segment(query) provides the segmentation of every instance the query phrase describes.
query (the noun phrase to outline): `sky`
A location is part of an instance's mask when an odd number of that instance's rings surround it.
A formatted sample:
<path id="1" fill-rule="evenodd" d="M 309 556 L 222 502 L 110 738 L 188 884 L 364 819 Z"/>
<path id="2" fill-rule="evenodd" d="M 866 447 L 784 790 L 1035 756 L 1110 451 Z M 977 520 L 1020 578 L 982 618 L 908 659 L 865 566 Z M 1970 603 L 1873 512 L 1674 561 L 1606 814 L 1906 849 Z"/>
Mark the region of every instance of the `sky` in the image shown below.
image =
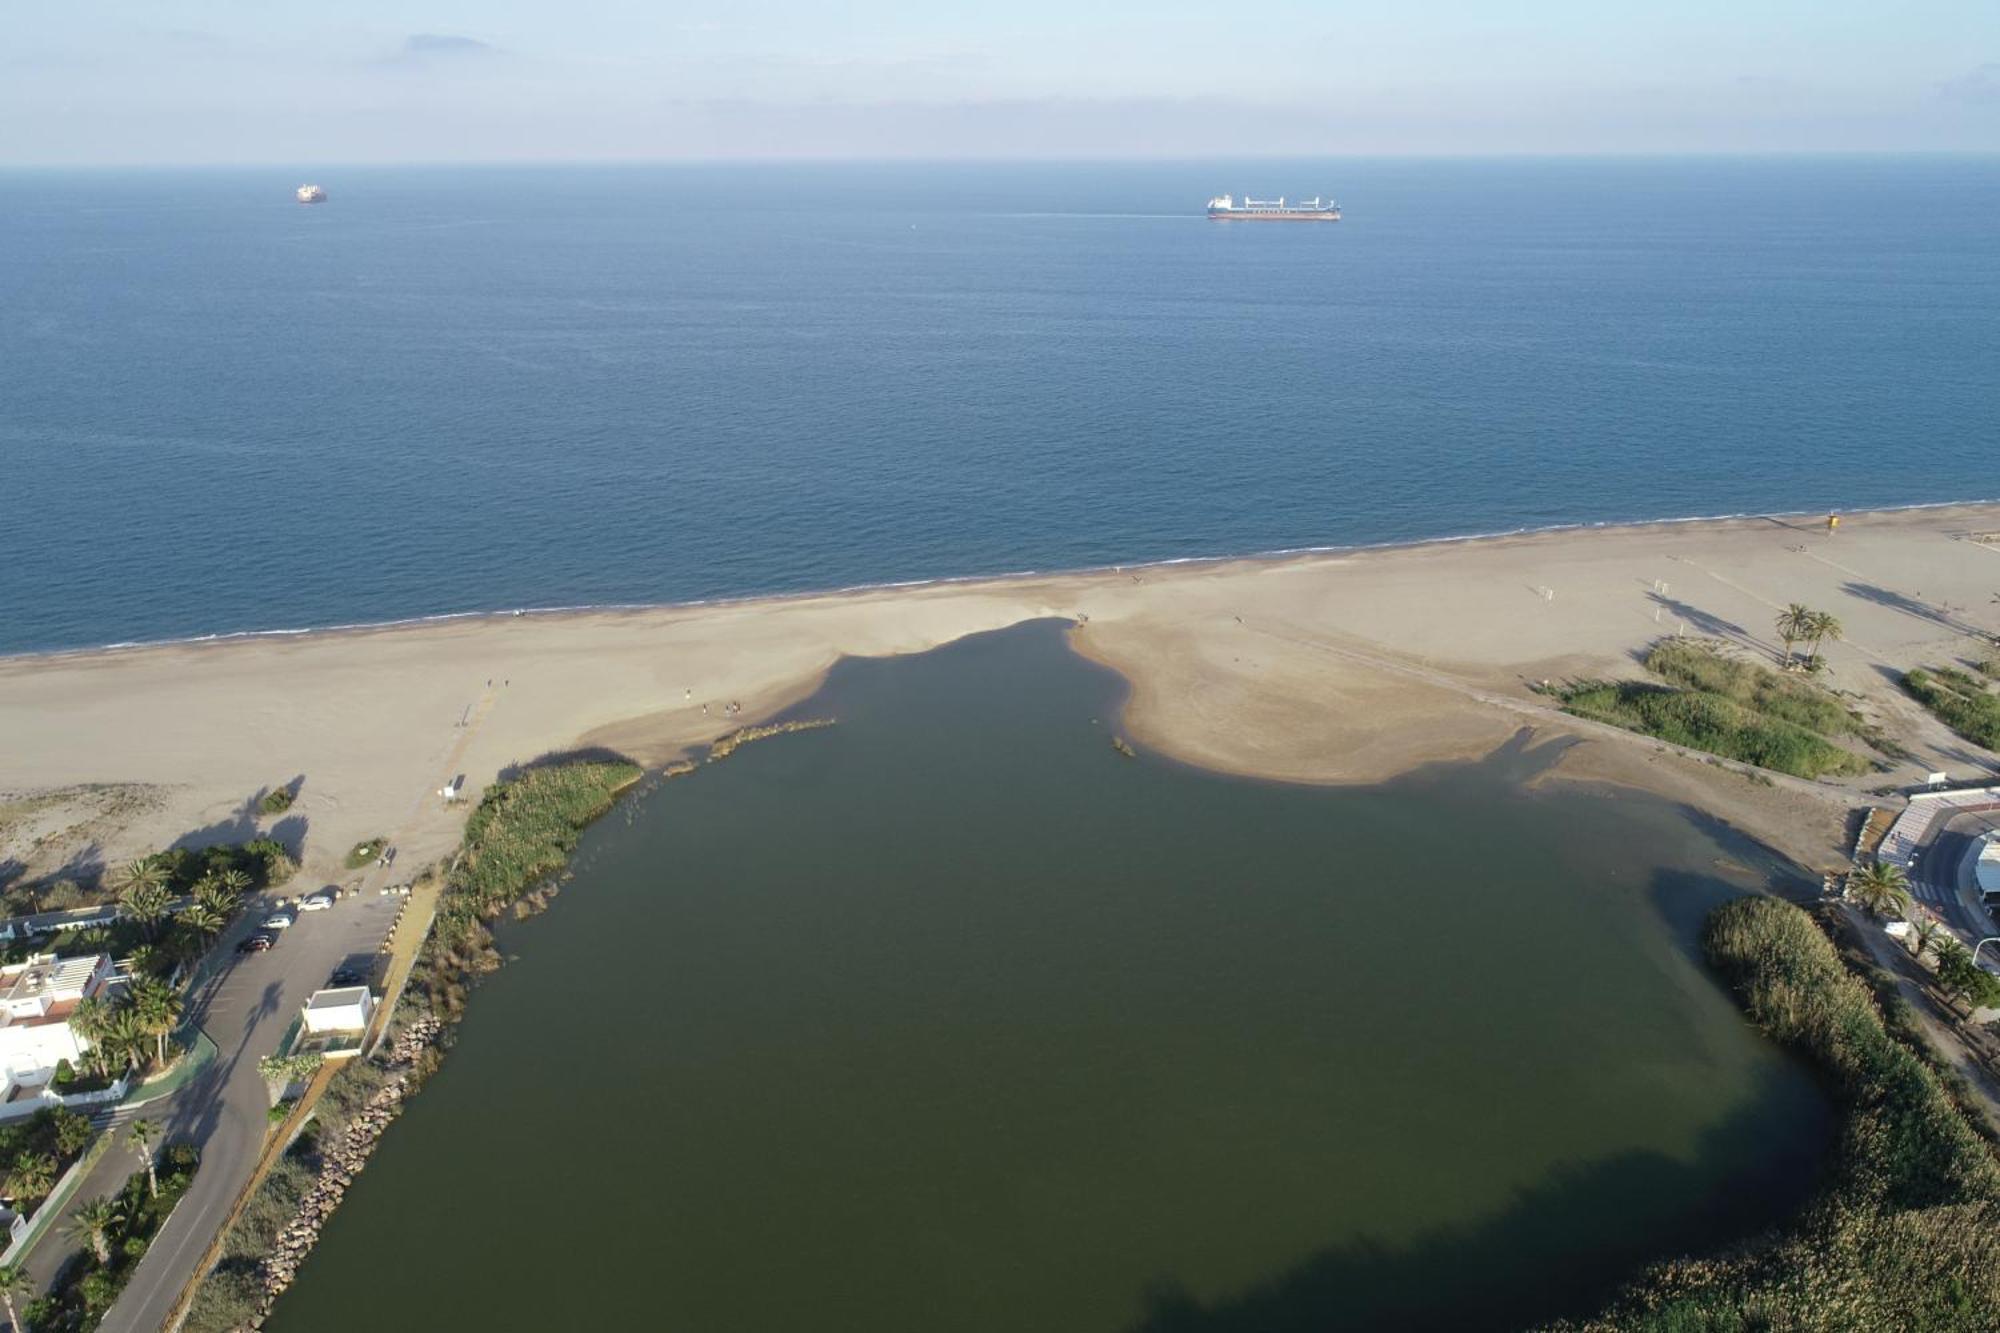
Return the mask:
<path id="1" fill-rule="evenodd" d="M 800 158 L 1053 158 L 1278 155 L 1919 151 L 2000 151 L 2000 0 L 1488 0 L 730 0 L 729 4 L 588 0 L 341 0 L 337 5 L 240 0 L 69 0 L 11 6 L 0 43 L 0 163 L 15 165 Z"/>

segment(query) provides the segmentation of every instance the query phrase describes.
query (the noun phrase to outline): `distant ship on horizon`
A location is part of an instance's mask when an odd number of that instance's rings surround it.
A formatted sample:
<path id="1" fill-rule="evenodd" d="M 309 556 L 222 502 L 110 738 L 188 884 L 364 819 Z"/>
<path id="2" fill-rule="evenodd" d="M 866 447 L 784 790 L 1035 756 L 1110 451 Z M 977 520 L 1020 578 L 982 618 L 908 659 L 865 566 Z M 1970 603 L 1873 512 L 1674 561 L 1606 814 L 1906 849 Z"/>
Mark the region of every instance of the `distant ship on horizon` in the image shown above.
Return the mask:
<path id="1" fill-rule="evenodd" d="M 1231 195 L 1222 195 L 1209 200 L 1207 215 L 1210 220 L 1336 221 L 1342 219 L 1338 204 L 1330 198 L 1323 200 L 1318 197 L 1290 204 L 1282 197 L 1275 200 L 1257 200 L 1246 196 L 1240 203 Z"/>
<path id="2" fill-rule="evenodd" d="M 306 184 L 297 188 L 295 195 L 298 202 L 302 204 L 315 204 L 325 202 L 327 195 L 323 188 L 315 184 Z"/>

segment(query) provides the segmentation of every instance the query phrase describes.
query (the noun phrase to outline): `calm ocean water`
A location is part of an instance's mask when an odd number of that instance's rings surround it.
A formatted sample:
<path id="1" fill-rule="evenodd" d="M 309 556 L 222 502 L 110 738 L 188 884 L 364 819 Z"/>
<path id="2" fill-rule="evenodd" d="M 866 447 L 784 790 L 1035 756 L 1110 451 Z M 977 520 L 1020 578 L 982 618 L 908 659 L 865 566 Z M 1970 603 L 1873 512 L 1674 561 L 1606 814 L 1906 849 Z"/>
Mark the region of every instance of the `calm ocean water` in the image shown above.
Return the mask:
<path id="1" fill-rule="evenodd" d="M 2000 159 L 1556 161 L 0 173 L 0 652 L 484 609 L 663 600 L 1668 516 L 1992 497 L 2000 379 Z M 1199 216 L 1211 192 L 1337 193 L 1349 219 L 1333 226 L 1219 226 Z M 298 207 L 289 191 L 308 177 L 329 188 L 326 206 Z"/>

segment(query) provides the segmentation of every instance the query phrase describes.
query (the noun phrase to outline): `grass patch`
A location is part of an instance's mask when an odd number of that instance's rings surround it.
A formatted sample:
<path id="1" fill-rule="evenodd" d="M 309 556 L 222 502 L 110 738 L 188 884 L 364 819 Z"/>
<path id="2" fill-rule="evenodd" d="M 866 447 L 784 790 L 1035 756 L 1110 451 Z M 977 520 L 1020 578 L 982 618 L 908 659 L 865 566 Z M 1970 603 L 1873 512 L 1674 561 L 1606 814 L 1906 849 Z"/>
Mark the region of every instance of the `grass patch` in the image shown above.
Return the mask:
<path id="1" fill-rule="evenodd" d="M 1670 640 L 1653 647 L 1646 660 L 1647 667 L 1666 682 L 1592 681 L 1573 683 L 1554 692 L 1568 712 L 1694 749 L 1800 777 L 1845 776 L 1870 771 L 1870 760 L 1829 740 L 1827 735 L 1864 735 L 1865 723 L 1820 687 L 1724 656 L 1707 643 Z"/>
<path id="2" fill-rule="evenodd" d="M 1902 682 L 1905 689 L 1956 734 L 1989 750 L 2000 750 L 2000 695 L 1992 694 L 1977 678 L 1956 669 L 1940 668 L 1935 671 L 1913 670 L 1905 674 Z"/>
<path id="3" fill-rule="evenodd" d="M 1644 665 L 1664 680 L 1688 689 L 1721 696 L 1763 715 L 1825 735 L 1865 735 L 1866 728 L 1861 718 L 1824 689 L 1799 677 L 1780 674 L 1755 664 L 1728 657 L 1706 643 L 1667 639 L 1650 650 Z"/>
<path id="4" fill-rule="evenodd" d="M 27 1325 L 40 1333 L 80 1333 L 97 1328 L 106 1312 L 124 1288 L 159 1229 L 192 1182 L 199 1160 L 195 1148 L 184 1144 L 165 1149 L 158 1165 L 159 1195 L 151 1195 L 146 1171 L 135 1171 L 115 1197 L 119 1221 L 107 1232 L 111 1262 L 102 1264 L 88 1244 L 62 1270 L 49 1294 L 22 1310 Z"/>
<path id="5" fill-rule="evenodd" d="M 358 843 L 350 850 L 345 859 L 346 868 L 352 870 L 361 869 L 371 864 L 380 857 L 387 845 L 387 837 L 379 836 Z"/>
<path id="6" fill-rule="evenodd" d="M 1750 897 L 1716 908 L 1704 930 L 1704 949 L 1757 1026 L 1817 1064 L 1845 1112 L 1823 1191 L 1789 1230 L 1713 1257 L 1677 1259 L 1655 1267 L 1592 1321 L 1556 1326 L 1599 1333 L 1693 1333 L 1697 1330 L 1834 1330 L 1892 1328 L 1924 1333 L 2000 1328 L 2000 1163 L 1957 1106 L 1933 1068 L 1887 1026 L 1875 994 L 1846 968 L 1828 937 L 1803 910 L 1778 900 Z M 1897 1010 L 1897 1025 L 1909 1033 L 1909 1017 Z"/>

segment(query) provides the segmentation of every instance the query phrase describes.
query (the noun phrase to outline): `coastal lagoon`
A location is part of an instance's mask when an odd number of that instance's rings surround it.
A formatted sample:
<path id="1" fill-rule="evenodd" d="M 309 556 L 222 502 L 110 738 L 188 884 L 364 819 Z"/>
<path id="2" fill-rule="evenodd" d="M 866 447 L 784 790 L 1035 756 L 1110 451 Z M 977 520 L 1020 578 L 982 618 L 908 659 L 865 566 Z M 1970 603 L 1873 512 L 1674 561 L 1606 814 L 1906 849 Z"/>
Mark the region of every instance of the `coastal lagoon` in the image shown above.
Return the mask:
<path id="1" fill-rule="evenodd" d="M 1681 807 L 1628 793 L 1531 782 L 1551 753 L 1527 744 L 1369 789 L 1317 789 L 1224 778 L 1112 747 L 1123 683 L 1070 652 L 1047 620 L 905 658 L 843 661 L 793 717 L 836 716 L 837 727 L 771 739 L 630 798 L 584 837 L 574 877 L 543 915 L 500 931 L 511 963 L 479 989 L 446 1064 L 391 1130 L 273 1319 L 274 1329 L 635 1326 L 763 1333 L 797 1330 L 1240 1330 L 1508 1327 L 1589 1307 L 1644 1258 L 1718 1243 L 1777 1221 L 1809 1194 L 1831 1117 L 1808 1072 L 1755 1036 L 1696 960 L 1692 936 L 1704 910 L 1784 869 Z"/>

